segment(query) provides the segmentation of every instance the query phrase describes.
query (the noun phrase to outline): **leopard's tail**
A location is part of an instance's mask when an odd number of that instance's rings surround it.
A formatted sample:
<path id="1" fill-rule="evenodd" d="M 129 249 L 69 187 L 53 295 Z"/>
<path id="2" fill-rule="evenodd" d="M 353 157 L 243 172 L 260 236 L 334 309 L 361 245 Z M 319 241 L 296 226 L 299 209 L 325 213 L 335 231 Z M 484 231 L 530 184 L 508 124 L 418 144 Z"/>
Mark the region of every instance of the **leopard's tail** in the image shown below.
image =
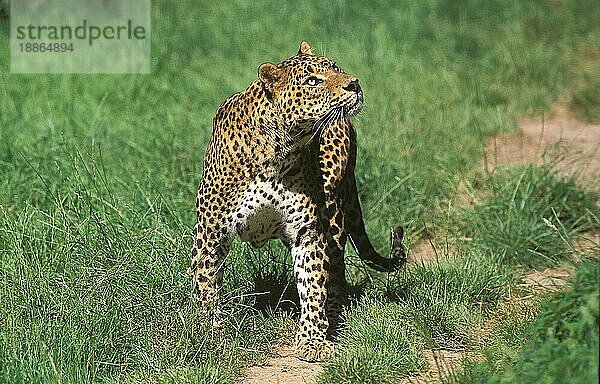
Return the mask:
<path id="1" fill-rule="evenodd" d="M 350 148 L 344 181 L 346 188 L 345 192 L 344 207 L 346 226 L 351 244 L 365 264 L 375 270 L 383 272 L 391 272 L 400 269 L 406 264 L 407 256 L 405 249 L 402 243 L 404 232 L 403 228 L 399 226 L 391 229 L 390 240 L 390 253 L 389 258 L 382 257 L 374 248 L 370 241 L 366 231 L 359 199 L 355 176 L 356 156 L 356 132 L 350 124 Z"/>
<path id="2" fill-rule="evenodd" d="M 406 264 L 407 256 L 405 249 L 402 243 L 404 232 L 403 228 L 399 226 L 391 229 L 390 238 L 390 253 L 389 258 L 382 257 L 373 247 L 366 232 L 355 182 L 353 173 L 348 179 L 349 182 L 345 205 L 346 223 L 350 242 L 355 250 L 366 265 L 378 271 L 385 272 L 391 272 L 400 269 Z"/>
<path id="3" fill-rule="evenodd" d="M 402 243 L 404 232 L 403 227 L 399 226 L 395 228 L 390 228 L 390 253 L 389 258 L 382 257 L 374 248 L 369 240 L 364 228 L 357 232 L 350 230 L 349 235 L 350 242 L 362 261 L 369 267 L 377 271 L 384 272 L 392 272 L 401 268 L 406 264 L 407 256 L 405 249 Z"/>

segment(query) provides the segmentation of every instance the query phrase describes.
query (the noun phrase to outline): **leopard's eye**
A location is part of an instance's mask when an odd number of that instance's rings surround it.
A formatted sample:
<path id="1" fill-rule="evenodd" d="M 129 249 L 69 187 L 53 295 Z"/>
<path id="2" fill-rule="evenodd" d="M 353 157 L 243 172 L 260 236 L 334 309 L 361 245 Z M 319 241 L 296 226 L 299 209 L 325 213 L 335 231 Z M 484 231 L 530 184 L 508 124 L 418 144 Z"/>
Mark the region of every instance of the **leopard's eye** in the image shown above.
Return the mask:
<path id="1" fill-rule="evenodd" d="M 311 86 L 315 86 L 322 83 L 323 81 L 322 79 L 312 76 L 306 80 L 304 84 L 307 85 Z"/>

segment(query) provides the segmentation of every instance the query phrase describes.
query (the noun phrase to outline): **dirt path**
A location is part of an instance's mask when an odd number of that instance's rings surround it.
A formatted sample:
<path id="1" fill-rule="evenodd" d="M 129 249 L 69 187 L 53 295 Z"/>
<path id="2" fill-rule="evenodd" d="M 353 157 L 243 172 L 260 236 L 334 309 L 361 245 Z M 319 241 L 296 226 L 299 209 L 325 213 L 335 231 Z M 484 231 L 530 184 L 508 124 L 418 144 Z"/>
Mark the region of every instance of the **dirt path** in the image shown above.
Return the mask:
<path id="1" fill-rule="evenodd" d="M 567 109 L 562 104 L 557 104 L 546 118 L 537 118 L 519 121 L 520 132 L 501 134 L 487 140 L 484 165 L 487 171 L 492 172 L 501 167 L 512 164 L 543 163 L 545 155 L 555 156 L 562 160 L 557 164 L 558 170 L 567 174 L 579 173 L 584 183 L 598 184 L 600 173 L 600 125 L 582 122 L 570 116 Z M 304 362 L 295 358 L 289 349 L 281 349 L 276 357 L 270 358 L 265 365 L 250 367 L 238 383 L 253 384 L 314 384 L 323 368 L 318 364 Z M 398 384 L 417 384 L 434 383 L 447 376 L 460 367 L 461 360 L 464 356 L 464 352 L 424 350 L 424 356 L 429 361 L 430 370 L 417 376 L 404 378 Z M 548 269 L 543 271 L 533 272 L 523 277 L 522 281 L 523 285 L 546 290 L 557 290 L 564 284 L 569 272 L 558 269 Z M 417 264 L 432 262 L 443 258 L 445 244 L 427 241 L 420 241 L 412 247 L 411 262 Z"/>
<path id="2" fill-rule="evenodd" d="M 312 384 L 316 383 L 317 377 L 322 371 L 321 365 L 317 363 L 308 363 L 300 360 L 294 357 L 290 348 L 282 348 L 277 351 L 277 356 L 270 358 L 264 366 L 252 366 L 247 370 L 245 375 L 238 383 L 243 384 Z"/>
<path id="3" fill-rule="evenodd" d="M 539 291 L 549 291 L 553 292 L 559 290 L 566 284 L 567 280 L 571 274 L 570 271 L 560 268 L 548 268 L 541 271 L 532 271 L 521 278 L 521 286 Z"/>
<path id="4" fill-rule="evenodd" d="M 549 159 L 557 158 L 561 159 L 557 165 L 559 170 L 568 174 L 579 173 L 583 181 L 594 181 L 600 174 L 600 124 L 585 123 L 572 117 L 565 106 L 559 103 L 554 106 L 552 110 L 547 116 L 519 121 L 520 132 L 514 133 L 506 133 L 490 138 L 486 142 L 485 167 L 490 172 L 507 165 L 518 163 L 524 164 L 529 163 L 541 164 L 545 156 L 549 155 Z"/>

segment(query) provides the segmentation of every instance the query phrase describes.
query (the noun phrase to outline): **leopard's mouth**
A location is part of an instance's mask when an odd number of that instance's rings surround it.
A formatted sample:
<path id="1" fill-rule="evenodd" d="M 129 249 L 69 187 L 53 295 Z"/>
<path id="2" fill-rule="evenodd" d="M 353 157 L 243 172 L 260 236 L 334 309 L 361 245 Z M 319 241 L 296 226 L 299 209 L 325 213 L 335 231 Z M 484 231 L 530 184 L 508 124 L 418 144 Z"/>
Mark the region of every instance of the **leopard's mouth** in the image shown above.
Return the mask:
<path id="1" fill-rule="evenodd" d="M 352 116 L 358 113 L 362 108 L 364 104 L 364 100 L 363 93 L 361 92 L 357 92 L 355 100 L 353 104 L 346 108 L 345 108 L 347 112 L 346 112 L 348 116 Z"/>
<path id="2" fill-rule="evenodd" d="M 303 130 L 304 134 L 311 133 L 311 135 L 306 142 L 311 142 L 316 137 L 320 136 L 329 123 L 341 118 L 346 118 L 355 115 L 360 112 L 364 104 L 364 99 L 362 91 L 358 91 L 352 99 L 340 106 L 337 106 L 331 109 L 323 116 L 317 120 L 310 126 L 310 130 Z"/>

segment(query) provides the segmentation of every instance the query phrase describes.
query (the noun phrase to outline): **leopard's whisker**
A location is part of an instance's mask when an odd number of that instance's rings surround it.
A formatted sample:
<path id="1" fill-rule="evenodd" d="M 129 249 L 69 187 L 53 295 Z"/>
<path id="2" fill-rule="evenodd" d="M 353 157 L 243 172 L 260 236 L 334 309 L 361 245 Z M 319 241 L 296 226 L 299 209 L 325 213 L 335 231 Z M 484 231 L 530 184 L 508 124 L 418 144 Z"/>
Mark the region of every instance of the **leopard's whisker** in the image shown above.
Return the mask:
<path id="1" fill-rule="evenodd" d="M 336 109 L 334 109 L 330 111 L 323 117 L 316 122 L 313 127 L 313 132 L 308 142 L 310 143 L 317 135 L 321 137 L 324 128 L 328 127 L 333 119 L 332 120 L 333 115 L 336 111 Z"/>

